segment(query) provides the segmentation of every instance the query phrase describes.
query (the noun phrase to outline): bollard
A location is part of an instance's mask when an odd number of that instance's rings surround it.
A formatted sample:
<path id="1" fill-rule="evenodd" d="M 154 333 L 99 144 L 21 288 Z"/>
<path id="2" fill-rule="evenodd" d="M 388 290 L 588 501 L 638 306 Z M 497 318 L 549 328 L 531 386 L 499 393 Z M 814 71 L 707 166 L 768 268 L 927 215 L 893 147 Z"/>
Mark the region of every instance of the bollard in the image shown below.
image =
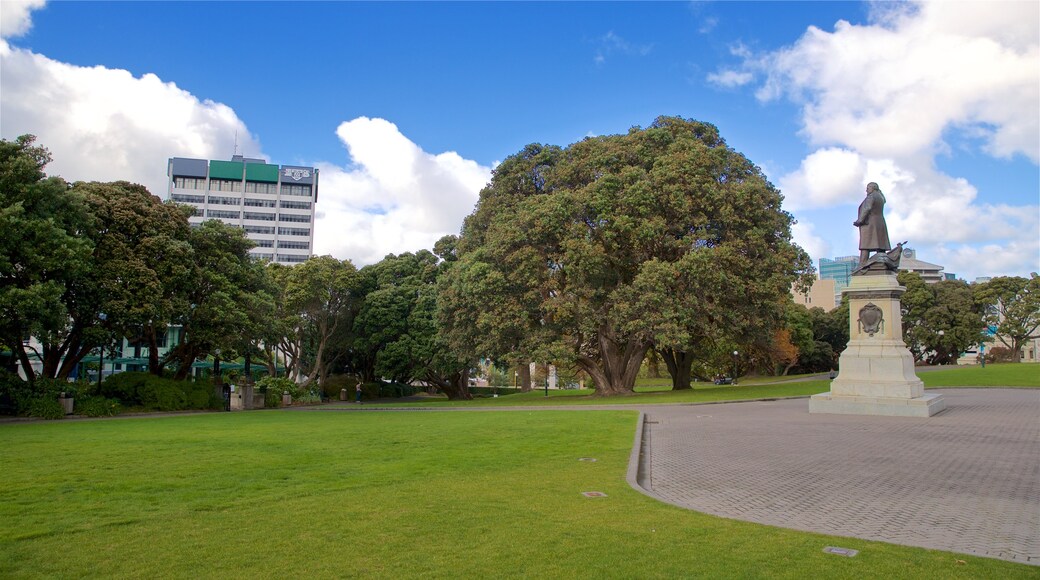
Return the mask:
<path id="1" fill-rule="evenodd" d="M 282 405 L 288 407 L 286 406 L 291 406 L 292 402 L 292 398 L 290 394 L 286 391 L 284 391 L 283 394 L 282 401 Z"/>

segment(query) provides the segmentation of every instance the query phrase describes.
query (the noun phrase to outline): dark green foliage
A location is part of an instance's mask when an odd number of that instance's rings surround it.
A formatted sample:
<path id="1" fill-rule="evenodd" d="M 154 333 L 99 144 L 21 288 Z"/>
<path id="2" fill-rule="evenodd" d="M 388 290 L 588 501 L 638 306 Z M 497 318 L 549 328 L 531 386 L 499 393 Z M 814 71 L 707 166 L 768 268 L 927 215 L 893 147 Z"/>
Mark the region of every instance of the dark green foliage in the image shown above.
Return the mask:
<path id="1" fill-rule="evenodd" d="M 381 398 L 397 398 L 411 396 L 420 390 L 413 386 L 397 383 L 380 383 L 378 391 L 378 396 Z"/>
<path id="2" fill-rule="evenodd" d="M 84 415 L 90 417 L 104 417 L 115 416 L 121 413 L 123 408 L 118 401 L 99 396 L 88 396 L 75 399 L 75 414 Z"/>
<path id="3" fill-rule="evenodd" d="M 139 406 L 149 410 L 170 411 L 189 409 L 197 409 L 218 408 L 221 403 L 208 382 L 179 381 L 155 376 L 145 372 L 124 372 L 109 377 L 102 384 L 100 394 L 105 397 L 113 398 L 128 406 Z"/>
<path id="4" fill-rule="evenodd" d="M 512 394 L 521 392 L 519 388 L 505 387 L 470 387 L 469 390 L 476 396 L 491 396 L 495 394 L 504 395 Z"/>
<path id="5" fill-rule="evenodd" d="M 58 402 L 58 398 L 62 392 L 72 398 L 75 394 L 76 384 L 58 379 L 50 379 L 38 378 L 34 381 L 24 381 L 17 375 L 6 371 L 0 373 L 0 410 L 3 414 L 28 416 L 55 419 L 64 416 L 61 406 Z M 53 416 L 55 405 L 61 416 Z"/>
<path id="6" fill-rule="evenodd" d="M 346 389 L 348 398 L 354 398 L 354 391 L 357 380 L 354 376 L 350 375 L 338 374 L 340 375 L 331 375 L 326 379 L 322 385 L 322 392 L 324 397 L 333 400 L 339 400 L 341 389 Z"/>
<path id="7" fill-rule="evenodd" d="M 274 394 L 278 396 L 279 400 L 284 392 L 287 392 L 295 398 L 300 396 L 301 392 L 298 385 L 290 379 L 283 377 L 264 377 L 256 382 L 255 387 L 259 392 L 267 394 Z"/>
<path id="8" fill-rule="evenodd" d="M 141 405 L 149 409 L 161 411 L 172 411 L 185 409 L 188 405 L 187 397 L 183 390 L 160 379 L 159 381 L 148 381 L 138 389 L 138 396 Z"/>
<path id="9" fill-rule="evenodd" d="M 28 416 L 46 419 L 64 419 L 65 413 L 63 408 L 56 398 L 41 397 L 37 396 L 30 399 L 25 408 L 24 414 Z"/>

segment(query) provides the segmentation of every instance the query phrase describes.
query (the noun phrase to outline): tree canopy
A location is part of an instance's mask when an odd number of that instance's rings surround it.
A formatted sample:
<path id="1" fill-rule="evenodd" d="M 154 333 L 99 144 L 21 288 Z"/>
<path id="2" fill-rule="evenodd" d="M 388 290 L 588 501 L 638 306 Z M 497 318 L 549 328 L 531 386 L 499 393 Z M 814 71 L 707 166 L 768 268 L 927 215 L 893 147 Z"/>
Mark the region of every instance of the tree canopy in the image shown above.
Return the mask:
<path id="1" fill-rule="evenodd" d="M 598 394 L 631 393 L 642 358 L 652 345 L 683 351 L 724 338 L 741 342 L 780 326 L 789 289 L 796 278 L 812 269 L 807 255 L 791 241 L 791 215 L 781 209 L 782 195 L 747 158 L 727 146 L 713 125 L 672 117 L 661 117 L 646 129 L 634 128 L 626 134 L 589 138 L 565 148 L 533 144 L 503 161 L 482 193 L 476 211 L 466 219 L 440 311 L 448 342 L 460 352 L 521 360 L 547 360 L 576 365 L 592 377 Z"/>

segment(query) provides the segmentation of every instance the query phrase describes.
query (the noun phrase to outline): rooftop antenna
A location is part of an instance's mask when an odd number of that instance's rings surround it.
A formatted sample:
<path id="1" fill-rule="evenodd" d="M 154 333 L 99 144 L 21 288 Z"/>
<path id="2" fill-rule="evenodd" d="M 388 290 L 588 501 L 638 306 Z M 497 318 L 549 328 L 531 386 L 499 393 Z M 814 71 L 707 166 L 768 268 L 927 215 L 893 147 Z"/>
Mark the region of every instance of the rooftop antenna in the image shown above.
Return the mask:
<path id="1" fill-rule="evenodd" d="M 238 143 L 237 144 L 238 136 L 238 132 L 236 128 L 235 132 L 234 143 L 234 151 L 233 155 L 238 155 L 237 151 Z"/>

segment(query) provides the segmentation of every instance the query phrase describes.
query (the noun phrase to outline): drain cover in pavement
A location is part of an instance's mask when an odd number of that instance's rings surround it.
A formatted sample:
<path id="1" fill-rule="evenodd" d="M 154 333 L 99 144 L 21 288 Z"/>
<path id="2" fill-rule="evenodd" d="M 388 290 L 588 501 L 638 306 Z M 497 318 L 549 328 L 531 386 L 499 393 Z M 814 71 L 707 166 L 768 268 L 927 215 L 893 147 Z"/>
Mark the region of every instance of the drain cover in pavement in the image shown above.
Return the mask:
<path id="1" fill-rule="evenodd" d="M 858 550 L 842 548 L 838 547 L 832 547 L 828 546 L 823 549 L 823 552 L 848 557 L 853 557 L 858 554 Z"/>
<path id="2" fill-rule="evenodd" d="M 582 495 L 586 497 L 592 498 L 607 497 L 606 493 L 595 491 L 591 491 L 587 492 L 582 492 Z"/>

